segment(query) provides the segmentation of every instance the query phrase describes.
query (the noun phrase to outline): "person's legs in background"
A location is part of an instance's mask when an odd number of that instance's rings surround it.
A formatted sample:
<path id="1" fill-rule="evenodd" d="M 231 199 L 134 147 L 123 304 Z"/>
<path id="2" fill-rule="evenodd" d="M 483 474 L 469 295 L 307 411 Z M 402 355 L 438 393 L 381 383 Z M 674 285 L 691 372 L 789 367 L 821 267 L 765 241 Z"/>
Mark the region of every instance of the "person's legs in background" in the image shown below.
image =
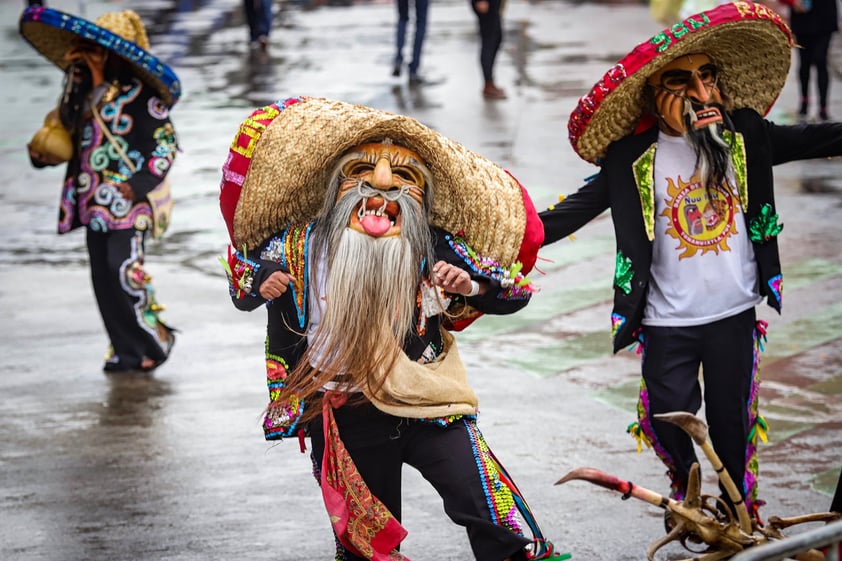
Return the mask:
<path id="1" fill-rule="evenodd" d="M 249 30 L 249 39 L 251 43 L 257 42 L 257 16 L 255 6 L 256 0 L 243 0 L 243 7 L 246 20 Z"/>
<path id="2" fill-rule="evenodd" d="M 405 42 L 409 16 L 409 0 L 396 0 L 396 4 L 398 15 L 396 30 L 396 54 L 394 60 L 392 75 L 396 77 L 400 76 L 403 63 L 403 50 Z"/>
<path id="3" fill-rule="evenodd" d="M 414 0 L 415 8 L 415 27 L 413 45 L 413 57 L 408 67 L 410 83 L 419 81 L 418 70 L 420 65 L 422 50 L 426 32 L 428 10 L 429 6 L 429 0 Z"/>
<path id="4" fill-rule="evenodd" d="M 828 99 L 830 82 L 828 64 L 828 53 L 832 35 L 828 33 L 814 38 L 812 61 L 816 68 L 817 80 L 817 85 L 819 100 L 819 109 L 818 118 L 821 122 L 830 120 L 828 112 Z"/>
<path id="5" fill-rule="evenodd" d="M 244 0 L 244 11 L 249 30 L 249 39 L 252 46 L 258 46 L 263 50 L 267 50 L 273 15 L 272 12 L 272 0 Z"/>
<path id="6" fill-rule="evenodd" d="M 503 34 L 500 10 L 500 0 L 482 0 L 478 2 L 473 2 L 472 7 L 478 18 L 481 43 L 480 48 L 480 64 L 484 80 L 483 96 L 487 99 L 506 99 L 505 92 L 494 83 L 494 66 L 498 52 L 503 40 Z M 483 5 L 485 5 L 485 11 L 483 11 Z"/>
<path id="7" fill-rule="evenodd" d="M 90 261 L 92 285 L 103 322 L 112 347 L 106 357 L 105 371 L 123 371 L 150 370 L 166 360 L 174 340 L 172 329 L 161 322 L 157 314 L 161 308 L 155 300 L 149 276 L 143 271 L 144 251 L 144 232 L 131 229 L 106 232 L 87 231 L 87 244 Z"/>
<path id="8" fill-rule="evenodd" d="M 798 37 L 798 41 L 802 48 L 797 50 L 799 63 L 798 72 L 800 94 L 799 119 L 806 120 L 809 109 L 810 98 L 809 93 L 809 86 L 812 62 L 812 43 L 809 37 Z"/>

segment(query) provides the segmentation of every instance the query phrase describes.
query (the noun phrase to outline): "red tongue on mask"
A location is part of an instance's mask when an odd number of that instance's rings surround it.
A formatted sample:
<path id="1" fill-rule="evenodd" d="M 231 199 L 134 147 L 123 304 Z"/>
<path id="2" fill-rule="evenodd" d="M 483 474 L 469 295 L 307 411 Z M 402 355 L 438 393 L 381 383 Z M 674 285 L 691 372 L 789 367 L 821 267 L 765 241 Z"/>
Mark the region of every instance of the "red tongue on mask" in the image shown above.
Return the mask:
<path id="1" fill-rule="evenodd" d="M 360 223 L 367 234 L 373 237 L 377 237 L 381 236 L 387 232 L 391 226 L 391 222 L 389 218 L 384 216 L 367 215 L 360 219 Z"/>

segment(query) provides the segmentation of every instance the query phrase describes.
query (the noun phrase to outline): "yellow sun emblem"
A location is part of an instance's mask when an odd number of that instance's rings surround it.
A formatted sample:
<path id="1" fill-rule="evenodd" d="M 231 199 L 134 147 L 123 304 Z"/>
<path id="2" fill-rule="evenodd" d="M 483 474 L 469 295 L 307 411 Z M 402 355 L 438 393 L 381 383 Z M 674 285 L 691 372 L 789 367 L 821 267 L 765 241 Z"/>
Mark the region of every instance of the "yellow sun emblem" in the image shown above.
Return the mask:
<path id="1" fill-rule="evenodd" d="M 712 251 L 717 254 L 721 251 L 730 251 L 727 242 L 728 238 L 737 233 L 734 217 L 738 209 L 734 198 L 733 187 L 717 188 L 714 193 L 708 194 L 698 178 L 698 174 L 694 174 L 689 181 L 685 182 L 679 176 L 677 182 L 668 177 L 666 206 L 660 214 L 670 220 L 666 233 L 678 241 L 677 250 L 683 250 L 678 259 L 693 257 L 701 250 L 702 254 Z"/>

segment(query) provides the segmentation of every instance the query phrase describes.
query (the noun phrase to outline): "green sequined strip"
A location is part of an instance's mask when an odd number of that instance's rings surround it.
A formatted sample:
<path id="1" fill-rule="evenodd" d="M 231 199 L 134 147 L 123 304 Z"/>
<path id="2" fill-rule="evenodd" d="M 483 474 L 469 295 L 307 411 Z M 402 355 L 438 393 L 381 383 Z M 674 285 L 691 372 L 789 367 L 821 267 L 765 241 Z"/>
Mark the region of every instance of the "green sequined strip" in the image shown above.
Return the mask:
<path id="1" fill-rule="evenodd" d="M 655 152 L 657 143 L 653 143 L 633 164 L 633 171 L 640 198 L 643 218 L 647 236 L 650 241 L 654 240 L 655 206 L 654 191 L 654 164 Z"/>

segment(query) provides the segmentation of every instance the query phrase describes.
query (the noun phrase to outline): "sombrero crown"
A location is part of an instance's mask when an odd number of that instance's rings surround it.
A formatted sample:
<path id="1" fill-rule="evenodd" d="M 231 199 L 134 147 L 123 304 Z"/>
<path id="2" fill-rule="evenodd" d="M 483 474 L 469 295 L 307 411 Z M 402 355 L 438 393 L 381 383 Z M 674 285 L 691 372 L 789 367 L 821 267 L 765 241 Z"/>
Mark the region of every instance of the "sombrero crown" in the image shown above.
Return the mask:
<path id="1" fill-rule="evenodd" d="M 527 192 L 514 178 L 499 166 L 409 117 L 352 104 L 320 98 L 287 98 L 257 110 L 242 123 L 231 145 L 228 158 L 223 167 L 220 203 L 232 242 L 237 248 L 257 246 L 271 235 L 290 225 L 312 221 L 321 210 L 335 163 L 347 150 L 363 143 L 387 138 L 418 153 L 425 161 L 433 176 L 434 190 L 430 223 L 454 234 L 460 233 L 475 251 L 507 267 L 519 260 L 527 273 L 533 266 L 543 237 L 543 228 Z"/>
<path id="2" fill-rule="evenodd" d="M 610 69 L 578 103 L 568 122 L 569 139 L 575 151 L 585 160 L 599 165 L 611 143 L 634 132 L 645 110 L 644 89 L 646 79 L 663 65 L 685 54 L 706 53 L 719 68 L 719 83 L 732 101 L 735 109 L 750 108 L 765 116 L 785 85 L 791 61 L 792 34 L 780 15 L 764 5 L 748 2 L 734 2 L 694 15 L 664 30 L 642 43 Z"/>
<path id="3" fill-rule="evenodd" d="M 149 52 L 149 40 L 140 15 L 130 10 L 103 14 L 93 22 L 59 11 L 39 6 L 31 6 L 24 11 L 19 22 L 19 32 L 36 50 L 62 70 L 66 70 L 68 64 L 64 57 L 76 40 L 83 39 L 90 41 L 121 57 L 134 66 L 141 79 L 154 88 L 163 102 L 169 106 L 175 105 L 181 94 L 181 86 L 176 74 L 166 65 Z"/>

